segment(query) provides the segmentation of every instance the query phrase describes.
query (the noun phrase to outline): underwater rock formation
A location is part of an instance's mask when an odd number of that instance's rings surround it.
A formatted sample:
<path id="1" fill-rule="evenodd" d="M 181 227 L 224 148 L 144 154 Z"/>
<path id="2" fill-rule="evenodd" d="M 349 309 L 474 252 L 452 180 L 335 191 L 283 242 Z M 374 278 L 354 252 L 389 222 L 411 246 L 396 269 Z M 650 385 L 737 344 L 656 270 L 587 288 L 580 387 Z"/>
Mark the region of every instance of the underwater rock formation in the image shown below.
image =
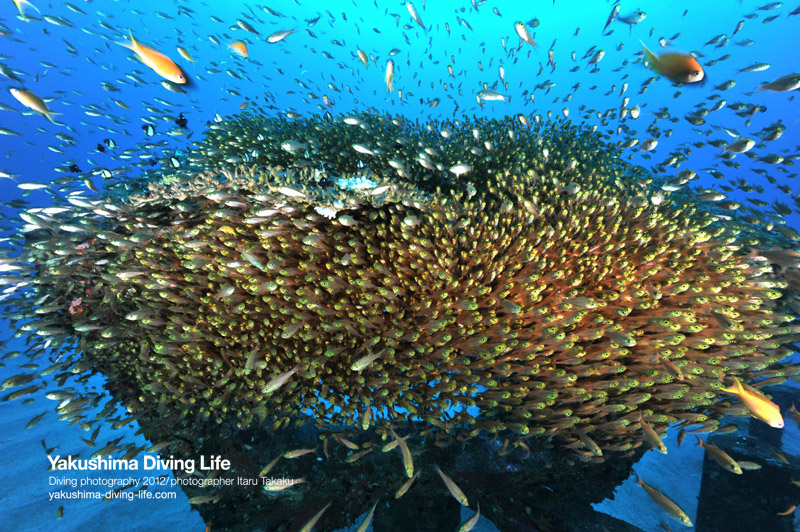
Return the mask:
<path id="1" fill-rule="evenodd" d="M 10 317 L 37 341 L 33 354 L 45 348 L 66 353 L 52 372 L 59 386 L 96 370 L 105 376 L 114 399 L 172 454 L 227 454 L 240 475 L 256 477 L 270 460 L 296 448 L 314 450 L 303 458 L 280 460 L 282 474 L 308 482 L 276 494 L 255 490 L 198 491 L 240 524 L 269 515 L 271 531 L 290 521 L 297 528 L 334 497 L 338 506 L 319 523 L 326 531 L 351 523 L 375 501 L 368 493 L 392 494 L 415 470 L 424 471 L 411 490 L 448 497 L 434 466 L 447 470 L 466 494 L 487 502 L 512 486 L 550 486 L 559 496 L 590 468 L 564 469 L 563 464 L 593 463 L 598 477 L 614 471 L 601 493 L 583 494 L 586 504 L 600 500 L 628 475 L 633 460 L 647 448 L 642 419 L 662 436 L 671 423 L 713 432 L 724 414 L 749 415 L 745 407 L 720 390 L 734 375 L 756 387 L 786 381 L 799 367 L 782 362 L 798 339 L 797 270 L 789 239 L 682 191 L 671 196 L 656 186 L 665 180 L 624 165 L 598 133 L 566 123 L 534 123 L 515 118 L 418 125 L 383 115 L 296 121 L 245 116 L 214 124 L 187 167 L 110 187 L 112 193 L 94 199 L 70 193 L 62 213 L 31 213 L 15 261 L 26 267 L 4 297 Z M 514 504 L 503 495 L 481 509 L 501 524 Z M 491 453 L 482 466 L 467 457 L 479 448 Z M 553 471 L 534 477 L 529 462 Z"/>

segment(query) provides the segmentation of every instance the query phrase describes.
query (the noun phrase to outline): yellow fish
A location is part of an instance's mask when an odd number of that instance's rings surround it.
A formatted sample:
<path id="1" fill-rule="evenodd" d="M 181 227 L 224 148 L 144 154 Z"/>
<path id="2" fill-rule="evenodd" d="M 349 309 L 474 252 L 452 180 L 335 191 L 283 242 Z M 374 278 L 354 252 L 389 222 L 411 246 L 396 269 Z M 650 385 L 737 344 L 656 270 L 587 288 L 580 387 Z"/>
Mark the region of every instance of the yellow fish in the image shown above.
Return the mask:
<path id="1" fill-rule="evenodd" d="M 49 109 L 44 101 L 32 92 L 25 89 L 12 88 L 8 90 L 14 98 L 26 107 L 35 111 L 45 116 L 49 120 L 54 123 L 52 116 L 62 114 L 53 112 Z"/>
<path id="2" fill-rule="evenodd" d="M 461 525 L 457 532 L 468 532 L 472 530 L 476 525 L 480 517 L 480 506 L 478 502 L 477 506 L 477 510 L 475 514 Z"/>
<path id="3" fill-rule="evenodd" d="M 654 448 L 663 454 L 667 455 L 667 448 L 661 438 L 652 426 L 646 422 L 640 414 L 639 420 L 644 434 L 644 439 Z"/>
<path id="4" fill-rule="evenodd" d="M 704 448 L 718 464 L 727 470 L 735 474 L 742 474 L 741 466 L 723 450 L 709 443 L 704 442 L 698 435 L 697 437 L 698 441 L 698 445 Z"/>
<path id="5" fill-rule="evenodd" d="M 190 54 L 185 48 L 179 46 L 178 45 L 177 50 L 182 57 L 193 64 L 195 62 L 194 61 Z"/>
<path id="6" fill-rule="evenodd" d="M 23 6 L 29 6 L 36 10 L 36 11 L 40 13 L 39 9 L 27 0 L 13 0 L 15 4 L 18 9 L 20 14 L 23 18 L 27 20 L 27 19 L 23 10 Z"/>
<path id="7" fill-rule="evenodd" d="M 357 55 L 359 59 L 365 66 L 369 66 L 369 62 L 367 54 L 363 51 L 359 49 L 357 49 Z"/>
<path id="8" fill-rule="evenodd" d="M 660 507 L 672 518 L 680 522 L 685 526 L 689 527 L 693 527 L 692 521 L 684 511 L 673 501 L 659 490 L 647 484 L 636 474 L 637 478 L 637 482 Z"/>
<path id="9" fill-rule="evenodd" d="M 177 84 L 184 84 L 188 83 L 188 79 L 181 69 L 168 57 L 155 49 L 136 41 L 131 32 L 130 37 L 131 43 L 117 43 L 133 51 L 142 62 L 153 70 L 162 77 Z"/>
<path id="10" fill-rule="evenodd" d="M 372 520 L 376 507 L 379 501 L 377 499 L 363 521 L 359 527 L 356 532 L 365 532 L 369 525 Z"/>
<path id="11" fill-rule="evenodd" d="M 300 532 L 310 532 L 315 527 L 317 523 L 321 518 L 325 511 L 331 506 L 332 502 L 330 502 L 326 505 L 316 514 L 301 528 Z"/>
<path id="12" fill-rule="evenodd" d="M 405 473 L 408 478 L 412 478 L 414 475 L 414 466 L 412 456 L 410 450 L 405 442 L 405 440 L 408 436 L 401 438 L 392 430 L 391 432 L 399 446 L 401 451 L 403 460 Z"/>
<path id="13" fill-rule="evenodd" d="M 449 476 L 442 472 L 440 468 L 436 465 L 436 470 L 439 475 L 442 479 L 451 495 L 463 506 L 469 506 L 467 498 L 461 489 L 457 485 Z"/>
<path id="14" fill-rule="evenodd" d="M 722 388 L 722 391 L 737 395 L 753 416 L 775 428 L 784 428 L 784 422 L 779 407 L 765 396 L 758 392 L 745 389 L 737 377 L 733 377 L 735 385 L 731 388 Z"/>

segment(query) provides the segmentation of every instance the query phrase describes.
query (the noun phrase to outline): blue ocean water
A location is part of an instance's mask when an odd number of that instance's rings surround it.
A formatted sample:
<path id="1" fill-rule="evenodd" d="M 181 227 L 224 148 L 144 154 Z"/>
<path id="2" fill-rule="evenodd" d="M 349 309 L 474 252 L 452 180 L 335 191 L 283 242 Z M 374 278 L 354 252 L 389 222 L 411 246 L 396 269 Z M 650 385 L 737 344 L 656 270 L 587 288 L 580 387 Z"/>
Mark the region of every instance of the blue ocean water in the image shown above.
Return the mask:
<path id="1" fill-rule="evenodd" d="M 249 2 L 98 2 L 47 3 L 33 0 L 20 17 L 13 2 L 6 2 L 0 13 L 0 60 L 5 74 L 0 78 L 0 126 L 18 134 L 0 135 L 0 171 L 13 178 L 0 178 L 5 237 L 17 230 L 21 199 L 33 208 L 52 205 L 57 186 L 31 191 L 17 185 L 28 182 L 48 184 L 71 175 L 102 191 L 103 171 L 141 173 L 134 163 L 154 159 L 167 166 L 170 156 L 183 161 L 213 117 L 237 114 L 244 105 L 265 109 L 266 115 L 342 113 L 374 109 L 421 121 L 468 116 L 495 118 L 520 114 L 560 117 L 594 126 L 616 143 L 638 138 L 639 144 L 624 150 L 624 159 L 658 174 L 674 175 L 687 168 L 699 176 L 687 186 L 725 191 L 728 198 L 749 207 L 752 198 L 787 204 L 792 213 L 783 217 L 787 227 L 800 227 L 796 205 L 799 113 L 796 89 L 788 92 L 756 91 L 759 85 L 798 71 L 797 55 L 789 39 L 800 29 L 798 7 L 789 2 L 621 2 L 619 15 L 630 15 L 640 8 L 647 16 L 634 26 L 614 20 L 603 30 L 614 3 L 593 0 L 524 2 L 414 1 L 422 26 L 413 20 L 405 2 Z M 15 517 L 13 530 L 73 530 L 90 528 L 103 518 L 89 512 L 76 518 L 55 518 L 57 504 L 46 500 L 45 456 L 37 441 L 40 435 L 50 446 L 69 440 L 78 449 L 80 429 L 56 421 L 52 410 L 36 428 L 36 437 L 23 428 L 28 419 L 53 407 L 40 391 L 32 404 L 2 403 L 8 423 L 3 445 L 8 453 L 36 455 L 34 466 L 20 465 L 0 491 L 3 514 Z M 704 82 L 679 87 L 641 64 L 641 41 L 659 55 L 661 38 L 672 43 L 666 48 L 694 53 L 705 72 Z M 130 35 L 172 58 L 192 80 L 185 94 L 171 92 L 161 85 L 161 77 L 120 44 Z M 139 510 L 130 509 L 130 530 L 158 529 L 150 519 L 165 516 L 192 527 L 203 526 L 178 489 L 178 498 L 139 520 Z M 22 106 L 7 89 L 26 88 L 46 101 L 56 123 Z M 708 143 L 719 139 L 732 144 L 736 135 L 757 140 L 755 148 L 724 163 L 723 150 Z M 728 105 L 703 117 L 705 124 L 693 125 L 685 117 L 722 100 Z M 779 139 L 761 142 L 757 133 L 779 122 L 786 128 Z M 485 84 L 505 96 L 505 101 L 476 101 Z M 522 42 L 515 30 L 515 21 L 525 22 L 537 46 Z M 762 193 L 720 189 L 734 181 L 764 188 Z M 21 357 L 6 361 L 0 381 L 19 372 Z M 227 47 L 234 39 L 246 42 L 249 57 L 241 58 Z M 388 59 L 394 62 L 393 90 L 387 92 L 385 74 Z M 787 438 L 797 447 L 798 429 L 787 416 Z M 639 107 L 639 118 L 618 119 L 618 110 Z M 25 351 L 26 345 L 16 338 L 5 345 L 6 351 Z M 639 150 L 647 137 L 659 140 L 654 151 Z M 294 32 L 272 44 L 268 37 L 283 29 Z M 770 66 L 758 72 L 741 71 L 759 62 Z M 185 48 L 195 62 L 182 59 L 175 47 Z M 181 113 L 188 122 L 185 130 L 174 124 Z M 153 124 L 156 134 L 149 138 L 141 127 Z M 595 66 L 588 64 L 600 49 L 605 53 Z M 358 50 L 367 54 L 367 66 L 358 59 Z M 782 162 L 769 163 L 768 155 L 780 155 Z M 237 21 L 247 22 L 257 33 L 245 30 Z M 81 173 L 66 171 L 73 163 Z M 26 494 L 24 501 L 11 495 Z"/>

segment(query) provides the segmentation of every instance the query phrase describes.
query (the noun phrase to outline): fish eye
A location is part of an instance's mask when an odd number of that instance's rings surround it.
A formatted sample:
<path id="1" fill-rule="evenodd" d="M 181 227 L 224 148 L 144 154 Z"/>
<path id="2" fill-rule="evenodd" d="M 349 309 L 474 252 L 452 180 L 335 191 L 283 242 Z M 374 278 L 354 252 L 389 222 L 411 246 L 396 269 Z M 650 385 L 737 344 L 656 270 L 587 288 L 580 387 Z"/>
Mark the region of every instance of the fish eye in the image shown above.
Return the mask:
<path id="1" fill-rule="evenodd" d="M 700 75 L 700 72 L 696 70 L 692 72 L 692 76 L 694 76 L 695 77 Z"/>

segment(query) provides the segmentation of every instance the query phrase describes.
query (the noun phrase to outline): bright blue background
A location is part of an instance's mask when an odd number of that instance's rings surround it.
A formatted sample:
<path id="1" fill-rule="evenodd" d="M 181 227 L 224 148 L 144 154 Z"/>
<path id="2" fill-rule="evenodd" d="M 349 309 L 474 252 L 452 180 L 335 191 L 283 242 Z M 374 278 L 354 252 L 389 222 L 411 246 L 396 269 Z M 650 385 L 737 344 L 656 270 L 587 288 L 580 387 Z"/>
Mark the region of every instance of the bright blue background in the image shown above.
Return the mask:
<path id="1" fill-rule="evenodd" d="M 701 186 L 717 186 L 737 177 L 768 188 L 762 199 L 796 205 L 752 170 L 762 168 L 797 193 L 796 165 L 769 165 L 738 155 L 735 160 L 743 166 L 735 171 L 719 163 L 720 149 L 690 145 L 715 139 L 733 140 L 720 127 L 732 128 L 747 137 L 779 119 L 787 126 L 782 138 L 752 151 L 761 156 L 773 153 L 797 158 L 799 114 L 796 93 L 753 92 L 759 84 L 799 70 L 795 38 L 800 28 L 800 16 L 787 16 L 796 7 L 787 1 L 780 10 L 757 10 L 768 1 L 622 2 L 621 15 L 643 8 L 648 18 L 631 29 L 615 20 L 607 37 L 602 30 L 613 4 L 596 0 L 548 2 L 489 1 L 475 11 L 468 0 L 415 2 L 427 30 L 420 29 L 401 2 L 270 2 L 284 17 L 269 15 L 256 4 L 240 2 L 71 1 L 86 14 L 75 13 L 61 3 L 32 0 L 46 14 L 67 18 L 74 27 L 61 27 L 44 21 L 30 8 L 31 21 L 21 21 L 12 2 L 5 0 L 1 7 L 0 63 L 20 72 L 21 84 L 0 76 L 0 103 L 12 109 L 0 111 L 0 126 L 19 132 L 21 136 L 0 136 L 0 171 L 18 175 L 17 180 L 50 183 L 69 174 L 54 171 L 75 162 L 86 172 L 126 167 L 143 152 L 161 158 L 185 153 L 191 141 L 200 139 L 204 124 L 215 116 L 235 114 L 243 102 L 271 103 L 282 112 L 319 113 L 323 94 L 333 99 L 332 114 L 373 108 L 413 118 L 450 117 L 465 114 L 492 117 L 518 113 L 560 116 L 566 106 L 572 120 L 582 120 L 581 106 L 600 112 L 621 107 L 621 84 L 628 82 L 629 109 L 637 104 L 642 110 L 640 118 L 623 122 L 639 132 L 613 139 L 650 138 L 645 128 L 656 120 L 652 113 L 665 106 L 678 123 L 658 119 L 657 128 L 674 130 L 672 137 L 662 137 L 651 158 L 643 158 L 637 147 L 626 151 L 633 163 L 649 167 L 678 152 L 689 157 L 680 168 L 666 168 L 668 175 L 687 167 L 699 173 Z M 701 65 L 729 54 L 729 58 L 706 68 L 708 84 L 677 88 L 664 78 L 655 79 L 644 94 L 638 94 L 643 81 L 655 75 L 639 62 L 640 39 L 658 54 L 658 38 L 678 35 L 674 49 L 697 52 Z M 188 94 L 174 94 L 161 87 L 160 78 L 115 41 L 124 41 L 129 30 L 141 41 L 171 56 L 196 83 Z M 754 115 L 750 127 L 728 107 L 708 115 L 704 126 L 694 127 L 682 118 L 697 106 L 713 107 L 714 86 L 729 80 L 737 81 L 733 89 L 719 93 L 728 103 L 743 102 L 765 106 L 768 111 Z M 8 88 L 22 86 L 47 99 L 62 127 L 24 109 L 8 92 Z M 501 64 L 505 69 L 508 102 L 487 102 L 483 111 L 474 100 L 483 83 L 495 84 Z M 26 420 L 54 404 L 38 395 L 35 405 L 3 404 L 4 411 L 15 408 L 20 432 Z M 542 23 L 533 32 L 539 50 L 526 43 L 512 55 L 520 42 L 513 23 L 535 17 Z M 18 214 L 6 203 L 23 195 L 12 180 L 0 179 L 3 215 L 19 221 Z M 398 47 L 393 94 L 385 90 L 384 70 L 389 50 Z M 186 115 L 193 138 L 166 136 L 180 112 Z M 746 20 L 743 29 L 722 49 L 704 44 L 720 33 L 730 35 L 740 20 Z M 584 55 L 593 46 L 606 51 L 597 72 L 591 72 Z M 235 38 L 247 41 L 250 55 L 245 61 L 225 48 Z M 27 198 L 33 207 L 47 206 L 53 202 L 45 191 L 35 191 Z M 275 30 L 296 30 L 280 43 L 268 44 L 264 39 Z M 739 70 L 759 61 L 773 65 L 765 72 L 740 74 Z M 49 413 L 40 427 L 67 436 Z M 157 136 L 147 139 L 141 129 L 144 119 L 157 124 Z M 358 48 L 377 59 L 366 68 L 355 56 Z M 98 154 L 94 147 L 110 137 L 118 147 Z M 177 44 L 188 49 L 196 62 L 192 65 L 177 55 Z M 236 26 L 237 19 L 244 19 L 259 31 L 258 37 Z M 620 122 L 616 119 L 603 127 L 593 115 L 587 122 L 613 132 Z M 554 41 L 555 73 L 546 66 L 548 49 Z M 727 176 L 720 182 L 701 169 L 716 168 Z M 1 371 L 2 380 L 13 374 L 20 358 Z M 534 87 L 549 80 L 556 84 L 550 91 Z M 93 108 L 109 116 L 95 118 L 84 113 Z M 147 83 L 138 84 L 125 77 L 133 72 Z M 103 90 L 102 82 L 112 83 L 120 92 Z M 524 89 L 535 93 L 535 102 L 523 98 Z M 26 349 L 20 342 L 11 341 L 7 349 Z M 50 524 L 57 505 L 46 507 Z M 194 14 L 179 14 L 179 5 L 192 9 Z M 755 43 L 747 48 L 734 44 L 748 39 Z M 75 142 L 64 142 L 55 135 L 68 134 Z M 426 104 L 436 97 L 442 102 L 433 109 Z M 746 193 L 731 196 L 746 205 Z M 322 15 L 312 28 L 304 21 Z M 213 34 L 223 43 L 220 47 L 208 40 Z M 130 148 L 134 159 L 118 158 Z M 78 55 L 69 54 L 67 41 L 77 49 Z M 123 101 L 131 110 L 121 109 L 113 100 Z M 457 17 L 467 20 L 472 30 L 458 23 Z M 787 221 L 798 228 L 796 212 Z M 456 78 L 448 76 L 447 65 L 452 64 Z M 780 17 L 766 24 L 763 19 L 775 15 Z"/>

